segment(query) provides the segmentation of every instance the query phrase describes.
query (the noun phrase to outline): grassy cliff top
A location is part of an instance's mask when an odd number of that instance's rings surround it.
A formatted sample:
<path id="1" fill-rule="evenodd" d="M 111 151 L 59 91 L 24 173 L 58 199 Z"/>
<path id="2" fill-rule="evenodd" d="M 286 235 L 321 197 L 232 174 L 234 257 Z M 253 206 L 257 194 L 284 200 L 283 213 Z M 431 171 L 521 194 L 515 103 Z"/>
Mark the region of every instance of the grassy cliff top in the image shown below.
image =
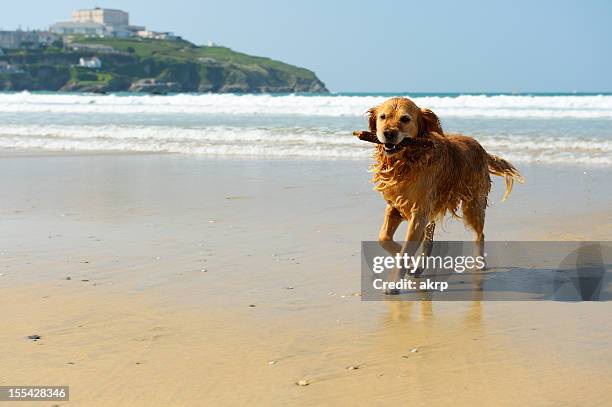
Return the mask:
<path id="1" fill-rule="evenodd" d="M 268 58 L 253 56 L 234 51 L 228 48 L 219 46 L 197 46 L 185 40 L 166 40 L 131 38 L 103 38 L 75 36 L 73 42 L 87 44 L 98 44 L 110 46 L 118 51 L 131 53 L 141 58 L 155 58 L 170 59 L 180 61 L 197 61 L 203 58 L 210 58 L 220 62 L 256 66 L 283 71 L 301 78 L 312 80 L 316 79 L 316 75 L 312 71 Z"/>
<path id="2" fill-rule="evenodd" d="M 18 72 L 0 74 L 0 90 L 27 90 L 101 92 L 146 92 L 163 94 L 176 92 L 217 93 L 328 93 L 325 85 L 312 71 L 268 58 L 252 56 L 234 51 L 225 47 L 197 46 L 185 40 L 166 40 L 131 38 L 105 38 L 74 36 L 69 39 L 69 44 L 97 45 L 101 47 L 63 47 L 61 43 L 55 43 L 48 47 L 33 49 L 22 48 L 8 51 L 0 59 L 18 67 Z M 102 60 L 102 66 L 94 69 L 78 66 L 80 58 L 88 58 L 96 54 Z"/>

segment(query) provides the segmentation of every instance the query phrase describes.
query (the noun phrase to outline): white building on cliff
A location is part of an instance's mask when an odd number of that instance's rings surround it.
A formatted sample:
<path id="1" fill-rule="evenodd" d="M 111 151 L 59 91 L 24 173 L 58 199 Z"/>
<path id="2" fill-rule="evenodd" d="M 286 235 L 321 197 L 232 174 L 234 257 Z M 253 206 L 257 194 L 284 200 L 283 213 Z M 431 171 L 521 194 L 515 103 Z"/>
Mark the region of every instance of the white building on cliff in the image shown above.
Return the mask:
<path id="1" fill-rule="evenodd" d="M 58 22 L 50 26 L 50 31 L 62 35 L 71 35 L 78 34 L 94 36 L 128 37 L 133 35 L 137 32 L 146 30 L 144 26 L 135 26 L 129 24 L 129 13 L 121 10 L 101 8 L 97 7 L 93 9 L 85 9 L 77 10 L 72 13 L 71 21 Z"/>
<path id="2" fill-rule="evenodd" d="M 97 69 L 101 68 L 102 64 L 100 59 L 95 56 L 91 58 L 84 58 L 82 56 L 79 60 L 79 66 L 87 68 L 96 69 Z"/>

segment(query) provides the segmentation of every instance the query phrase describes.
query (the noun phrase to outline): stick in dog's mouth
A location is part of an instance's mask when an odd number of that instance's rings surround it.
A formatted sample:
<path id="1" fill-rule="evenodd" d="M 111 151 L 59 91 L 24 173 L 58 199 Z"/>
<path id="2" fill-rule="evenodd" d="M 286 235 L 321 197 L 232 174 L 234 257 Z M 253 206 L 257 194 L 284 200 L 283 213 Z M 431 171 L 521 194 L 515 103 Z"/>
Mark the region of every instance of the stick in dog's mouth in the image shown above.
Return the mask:
<path id="1" fill-rule="evenodd" d="M 406 138 L 397 144 L 386 143 L 382 143 L 376 136 L 376 134 L 369 131 L 353 131 L 353 135 L 361 140 L 377 144 L 384 144 L 384 151 L 390 153 L 394 153 L 405 147 L 411 146 L 432 147 L 435 145 L 431 140 L 419 138 L 418 139 L 412 138 Z"/>

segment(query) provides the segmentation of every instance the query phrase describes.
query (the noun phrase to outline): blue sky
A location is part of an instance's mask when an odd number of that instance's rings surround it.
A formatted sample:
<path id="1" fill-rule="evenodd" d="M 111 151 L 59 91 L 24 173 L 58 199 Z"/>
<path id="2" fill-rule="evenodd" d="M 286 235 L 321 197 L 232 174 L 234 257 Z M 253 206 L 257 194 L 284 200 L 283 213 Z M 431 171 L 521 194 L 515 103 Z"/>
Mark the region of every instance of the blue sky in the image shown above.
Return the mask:
<path id="1" fill-rule="evenodd" d="M 45 27 L 55 21 L 68 19 L 72 9 L 96 6 L 129 10 L 132 23 L 145 25 L 152 29 L 172 31 L 198 44 L 211 40 L 246 53 L 270 57 L 311 69 L 334 91 L 436 92 L 501 91 L 527 92 L 584 91 L 591 92 L 612 91 L 612 1 L 601 0 L 569 1 L 469 1 L 319 1 L 227 1 L 177 0 L 161 2 L 146 0 L 70 1 L 66 0 L 38 1 L 19 0 L 4 3 L 0 15 L 0 27 L 4 29 Z"/>

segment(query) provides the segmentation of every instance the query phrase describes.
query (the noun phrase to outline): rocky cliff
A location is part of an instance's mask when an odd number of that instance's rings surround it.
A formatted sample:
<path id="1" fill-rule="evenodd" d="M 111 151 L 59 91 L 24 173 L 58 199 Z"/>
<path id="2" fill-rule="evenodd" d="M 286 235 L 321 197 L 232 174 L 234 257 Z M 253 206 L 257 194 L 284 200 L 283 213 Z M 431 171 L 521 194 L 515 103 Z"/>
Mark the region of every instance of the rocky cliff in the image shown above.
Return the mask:
<path id="1" fill-rule="evenodd" d="M 197 46 L 186 41 L 100 38 L 74 38 L 63 47 L 51 47 L 35 50 L 5 50 L 0 57 L 0 90 L 32 90 L 113 92 L 124 91 L 155 93 L 186 92 L 255 93 L 286 93 L 299 92 L 328 93 L 326 87 L 312 71 L 270 59 L 242 54 L 223 47 L 213 47 Z M 78 66 L 80 58 L 88 59 L 95 56 L 103 62 L 101 68 L 87 68 Z"/>

